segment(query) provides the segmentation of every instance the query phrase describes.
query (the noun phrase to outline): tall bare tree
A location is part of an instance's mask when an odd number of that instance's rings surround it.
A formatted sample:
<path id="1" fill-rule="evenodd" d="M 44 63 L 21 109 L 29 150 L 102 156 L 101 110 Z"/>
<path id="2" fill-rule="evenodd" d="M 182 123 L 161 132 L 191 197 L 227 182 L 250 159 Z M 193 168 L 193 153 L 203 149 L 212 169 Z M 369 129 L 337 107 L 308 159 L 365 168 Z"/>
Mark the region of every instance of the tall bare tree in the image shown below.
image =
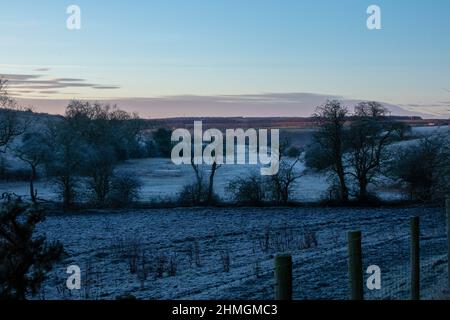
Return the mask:
<path id="1" fill-rule="evenodd" d="M 320 170 L 327 170 L 337 177 L 339 184 L 339 197 L 341 201 L 348 201 L 349 197 L 349 193 L 346 181 L 346 172 L 343 158 L 344 150 L 344 127 L 348 113 L 348 109 L 341 105 L 340 101 L 332 100 L 317 108 L 315 117 L 319 123 L 320 127 L 319 131 L 314 135 L 314 154 L 306 156 L 312 159 L 311 163 Z"/>
<path id="2" fill-rule="evenodd" d="M 374 116 L 359 116 L 352 120 L 349 131 L 346 137 L 346 142 L 348 149 L 348 155 L 347 160 L 349 164 L 348 174 L 354 178 L 358 187 L 357 196 L 360 201 L 364 201 L 368 200 L 368 195 L 367 188 L 369 184 L 373 182 L 375 177 L 379 174 L 383 163 L 387 156 L 386 149 L 388 145 L 394 137 L 395 128 L 392 122 L 384 122 Z"/>
<path id="3" fill-rule="evenodd" d="M 203 169 L 201 165 L 195 164 L 194 157 L 191 157 L 191 167 L 193 168 L 195 175 L 194 193 L 192 196 L 194 202 L 198 204 L 202 203 L 209 204 L 209 205 L 214 203 L 214 181 L 217 171 L 221 166 L 215 160 L 211 166 L 211 171 L 210 171 L 207 185 L 205 185 Z M 206 193 L 206 198 L 205 195 L 205 191 Z"/>
<path id="4" fill-rule="evenodd" d="M 291 145 L 289 140 L 285 139 L 280 145 L 279 154 L 279 169 L 276 175 L 272 176 L 271 180 L 272 184 L 271 188 L 272 190 L 272 195 L 275 201 L 286 205 L 289 201 L 293 185 L 295 181 L 302 177 L 302 173 L 298 171 L 296 167 L 300 161 L 300 156 L 298 153 L 295 158 L 287 159 L 286 156 Z"/>

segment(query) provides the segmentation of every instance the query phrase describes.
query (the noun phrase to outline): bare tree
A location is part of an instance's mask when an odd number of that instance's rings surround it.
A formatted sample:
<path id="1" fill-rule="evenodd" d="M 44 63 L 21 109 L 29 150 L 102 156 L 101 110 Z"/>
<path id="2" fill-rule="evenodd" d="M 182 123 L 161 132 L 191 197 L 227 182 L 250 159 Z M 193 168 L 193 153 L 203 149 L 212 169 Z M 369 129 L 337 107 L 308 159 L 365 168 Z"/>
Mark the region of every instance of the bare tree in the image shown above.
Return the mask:
<path id="1" fill-rule="evenodd" d="M 296 167 L 300 160 L 300 155 L 296 156 L 293 161 L 285 158 L 284 156 L 288 149 L 290 145 L 289 140 L 285 140 L 280 146 L 279 159 L 279 170 L 276 175 L 272 176 L 272 191 L 275 202 L 276 201 L 279 203 L 288 204 L 291 193 L 292 186 L 295 181 L 302 177 L 302 174 L 297 172 Z"/>
<path id="2" fill-rule="evenodd" d="M 111 189 L 111 184 L 114 178 L 114 171 L 117 160 L 113 148 L 109 146 L 96 146 L 95 150 L 91 145 L 86 152 L 86 159 L 83 163 L 82 172 L 90 178 L 88 184 L 89 187 L 92 192 L 94 203 L 100 207 L 105 205 Z"/>
<path id="3" fill-rule="evenodd" d="M 14 138 L 21 135 L 25 130 L 26 126 L 19 120 L 18 113 L 20 109 L 16 101 L 10 97 L 7 88 L 7 81 L 0 78 L 0 151 L 4 152 L 6 148 Z"/>
<path id="4" fill-rule="evenodd" d="M 48 123 L 48 127 L 46 133 L 47 141 L 51 154 L 46 163 L 47 173 L 53 177 L 63 201 L 63 205 L 65 209 L 70 208 L 73 204 L 75 199 L 78 182 L 78 178 L 82 169 L 82 166 L 85 160 L 86 147 L 81 138 L 68 126 L 66 118 L 62 122 L 54 123 Z"/>
<path id="5" fill-rule="evenodd" d="M 208 204 L 212 204 L 214 201 L 214 181 L 215 175 L 217 171 L 221 166 L 217 164 L 217 161 L 216 161 L 212 164 L 211 169 L 211 170 L 209 178 L 208 191 L 207 202 Z"/>
<path id="6" fill-rule="evenodd" d="M 314 166 L 319 163 L 316 169 L 330 171 L 332 174 L 337 176 L 339 183 L 339 197 L 341 201 L 348 201 L 349 193 L 345 178 L 346 174 L 343 158 L 344 148 L 344 127 L 348 113 L 348 109 L 342 105 L 338 100 L 328 101 L 323 105 L 317 108 L 315 116 L 320 125 L 320 131 L 314 135 L 314 155 L 311 157 L 307 154 L 308 157 L 313 159 Z"/>
<path id="7" fill-rule="evenodd" d="M 269 182 L 261 176 L 259 172 L 257 173 L 254 172 L 244 177 L 240 176 L 230 181 L 226 189 L 231 195 L 233 199 L 237 202 L 241 204 L 256 205 L 260 205 L 266 200 L 268 192 L 271 188 L 266 188 Z"/>
<path id="8" fill-rule="evenodd" d="M 384 117 L 388 115 L 389 115 L 390 111 L 380 103 L 375 101 L 366 101 L 358 103 L 355 107 L 355 116 L 362 117 L 370 117 L 377 118 Z"/>
<path id="9" fill-rule="evenodd" d="M 191 167 L 193 168 L 195 175 L 195 183 L 193 187 L 194 188 L 192 198 L 194 203 L 201 204 L 199 203 L 213 204 L 215 200 L 214 197 L 214 180 L 218 169 L 222 166 L 218 164 L 216 159 L 211 166 L 211 169 L 207 185 L 205 185 L 203 169 L 201 165 L 195 164 L 194 158 L 191 156 Z M 204 196 L 206 191 L 206 197 Z"/>
<path id="10" fill-rule="evenodd" d="M 37 191 L 34 187 L 34 182 L 37 177 L 37 171 L 38 167 L 44 164 L 48 158 L 49 154 L 49 148 L 47 148 L 47 144 L 45 142 L 45 137 L 41 134 L 36 132 L 34 133 L 27 133 L 23 136 L 21 145 L 17 147 L 13 150 L 15 156 L 21 160 L 25 163 L 30 167 L 30 179 L 29 186 L 30 196 L 33 203 L 37 203 Z"/>
<path id="11" fill-rule="evenodd" d="M 195 183 L 193 187 L 195 189 L 191 191 L 193 192 L 192 196 L 192 199 L 194 203 L 198 204 L 202 202 L 202 195 L 204 191 L 203 171 L 202 170 L 200 166 L 201 165 L 195 164 L 194 157 L 191 157 L 191 167 L 193 168 L 195 175 Z"/>
<path id="12" fill-rule="evenodd" d="M 362 111 L 363 107 L 353 120 L 351 124 L 345 140 L 348 148 L 349 175 L 355 178 L 358 186 L 357 196 L 359 200 L 364 201 L 368 199 L 367 186 L 374 181 L 374 179 L 380 171 L 382 163 L 387 155 L 386 148 L 392 141 L 396 132 L 395 122 L 390 122 L 382 121 L 381 117 L 385 114 L 385 108 L 379 104 L 375 103 L 361 103 L 360 106 L 367 106 L 369 111 Z"/>

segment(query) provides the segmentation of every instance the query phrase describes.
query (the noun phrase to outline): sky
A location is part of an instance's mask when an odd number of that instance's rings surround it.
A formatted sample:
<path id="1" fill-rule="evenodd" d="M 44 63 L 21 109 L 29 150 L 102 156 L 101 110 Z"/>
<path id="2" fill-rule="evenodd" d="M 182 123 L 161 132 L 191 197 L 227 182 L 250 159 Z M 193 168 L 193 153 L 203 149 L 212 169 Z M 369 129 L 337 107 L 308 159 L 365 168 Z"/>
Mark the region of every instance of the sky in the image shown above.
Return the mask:
<path id="1" fill-rule="evenodd" d="M 340 0 L 318 0 L 312 1 L 290 0 L 158 0 L 142 1 L 70 0 L 11 1 L 0 0 L 0 75 L 9 80 L 9 91 L 19 100 L 34 106 L 38 111 L 61 113 L 68 100 L 75 99 L 108 101 L 151 118 L 200 115 L 217 116 L 274 116 L 308 116 L 314 106 L 331 97 L 337 97 L 345 101 L 376 100 L 400 107 L 397 112 L 425 114 L 429 116 L 448 117 L 450 113 L 450 0 L 444 0 Z M 81 10 L 81 30 L 70 30 L 66 28 L 67 8 L 77 4 Z M 381 30 L 369 30 L 366 25 L 368 6 L 374 4 L 381 8 Z"/>

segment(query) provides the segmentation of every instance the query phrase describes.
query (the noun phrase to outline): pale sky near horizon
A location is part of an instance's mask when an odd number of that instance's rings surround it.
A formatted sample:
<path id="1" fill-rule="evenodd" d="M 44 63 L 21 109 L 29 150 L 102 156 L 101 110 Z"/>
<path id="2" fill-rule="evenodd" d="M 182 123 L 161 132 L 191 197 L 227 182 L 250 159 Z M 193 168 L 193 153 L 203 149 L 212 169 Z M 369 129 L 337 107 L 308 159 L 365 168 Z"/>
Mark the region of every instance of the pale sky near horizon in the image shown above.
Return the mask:
<path id="1" fill-rule="evenodd" d="M 398 0 L 318 0 L 312 1 L 276 0 L 163 0 L 141 1 L 72 0 L 12 1 L 0 0 L 0 75 L 10 80 L 10 90 L 16 97 L 37 105 L 40 111 L 55 111 L 46 105 L 71 99 L 122 101 L 125 107 L 143 99 L 179 96 L 215 97 L 222 101 L 227 96 L 261 95 L 272 102 L 274 94 L 302 97 L 301 93 L 312 93 L 321 96 L 339 96 L 349 100 L 375 100 L 397 105 L 408 110 L 441 116 L 450 116 L 450 0 Z M 166 107 L 152 108 L 151 102 L 145 111 L 158 117 L 200 113 L 193 104 L 179 98 L 178 105 L 186 105 L 184 112 L 165 112 Z M 69 31 L 66 27 L 66 8 L 73 3 L 81 8 L 81 30 Z M 373 3 L 381 7 L 382 30 L 367 30 L 367 7 Z M 302 109 L 285 108 L 282 115 L 302 115 Z M 212 103 L 210 115 L 230 115 Z M 236 115 L 249 115 L 245 108 L 237 108 Z M 290 104 L 304 105 L 305 101 L 289 100 Z M 262 117 L 268 108 L 261 108 Z"/>

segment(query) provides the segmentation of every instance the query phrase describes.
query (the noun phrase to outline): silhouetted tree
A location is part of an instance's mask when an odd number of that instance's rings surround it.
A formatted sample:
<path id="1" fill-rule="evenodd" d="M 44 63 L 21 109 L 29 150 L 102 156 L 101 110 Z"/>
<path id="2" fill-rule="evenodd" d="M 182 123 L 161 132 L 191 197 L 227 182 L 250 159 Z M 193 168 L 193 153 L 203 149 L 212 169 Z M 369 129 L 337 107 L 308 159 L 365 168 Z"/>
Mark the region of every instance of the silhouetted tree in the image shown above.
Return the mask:
<path id="1" fill-rule="evenodd" d="M 339 101 L 329 101 L 322 106 L 318 107 L 315 116 L 320 126 L 319 130 L 313 137 L 313 142 L 312 147 L 308 148 L 306 156 L 308 165 L 320 171 L 327 171 L 336 176 L 339 182 L 339 197 L 341 201 L 348 201 L 349 195 L 348 188 L 346 182 L 346 172 L 343 158 L 344 150 L 344 127 L 348 111 L 347 107 L 343 107 Z M 315 154 L 307 154 L 312 152 Z"/>
<path id="2" fill-rule="evenodd" d="M 363 117 L 380 118 L 389 115 L 389 110 L 380 103 L 375 101 L 366 101 L 358 103 L 355 107 L 355 116 L 359 117 Z"/>
<path id="3" fill-rule="evenodd" d="M 366 201 L 370 198 L 367 189 L 368 185 L 374 182 L 374 180 L 380 172 L 383 162 L 387 157 L 386 149 L 388 144 L 392 142 L 394 135 L 394 129 L 391 122 L 384 122 L 375 116 L 364 116 L 356 116 L 352 122 L 346 135 L 345 141 L 347 149 L 348 174 L 354 178 L 357 186 L 357 198 L 361 201 Z"/>
<path id="4" fill-rule="evenodd" d="M 140 130 L 140 125 L 137 115 L 128 113 L 114 106 L 102 105 L 98 103 L 94 103 L 78 101 L 73 101 L 67 106 L 66 113 L 66 122 L 69 128 L 75 135 L 81 139 L 86 147 L 84 160 L 82 164 L 82 174 L 86 175 L 89 179 L 88 185 L 93 192 L 96 204 L 104 207 L 111 189 L 111 184 L 114 177 L 114 170 L 119 161 L 128 159 L 138 146 L 137 136 Z"/>
<path id="5" fill-rule="evenodd" d="M 157 149 L 160 156 L 166 158 L 170 158 L 171 154 L 172 146 L 171 137 L 172 133 L 170 130 L 163 128 L 158 128 L 153 134 L 153 139 L 155 143 Z"/>
<path id="6" fill-rule="evenodd" d="M 94 202 L 99 206 L 104 206 L 111 189 L 111 184 L 114 177 L 114 171 L 117 161 L 116 155 L 112 147 L 106 146 L 97 146 L 95 149 L 90 146 L 85 155 L 85 160 L 83 163 L 83 173 L 90 178 L 88 184 L 89 187 L 92 192 Z"/>
<path id="7" fill-rule="evenodd" d="M 81 137 L 67 124 L 67 120 L 65 119 L 55 123 L 48 123 L 46 135 L 46 139 L 51 155 L 46 162 L 46 171 L 54 180 L 59 190 L 63 203 L 65 209 L 70 208 L 74 203 L 77 191 L 79 176 L 81 174 L 85 161 L 86 145 Z"/>
<path id="8" fill-rule="evenodd" d="M 30 196 L 33 203 L 36 203 L 37 199 L 37 191 L 34 187 L 34 182 L 37 177 L 37 168 L 47 162 L 50 156 L 50 150 L 46 142 L 46 137 L 42 134 L 38 132 L 29 133 L 25 133 L 22 138 L 21 145 L 17 147 L 13 150 L 16 157 L 17 157 L 24 162 L 30 167 L 30 179 L 29 186 Z"/>

